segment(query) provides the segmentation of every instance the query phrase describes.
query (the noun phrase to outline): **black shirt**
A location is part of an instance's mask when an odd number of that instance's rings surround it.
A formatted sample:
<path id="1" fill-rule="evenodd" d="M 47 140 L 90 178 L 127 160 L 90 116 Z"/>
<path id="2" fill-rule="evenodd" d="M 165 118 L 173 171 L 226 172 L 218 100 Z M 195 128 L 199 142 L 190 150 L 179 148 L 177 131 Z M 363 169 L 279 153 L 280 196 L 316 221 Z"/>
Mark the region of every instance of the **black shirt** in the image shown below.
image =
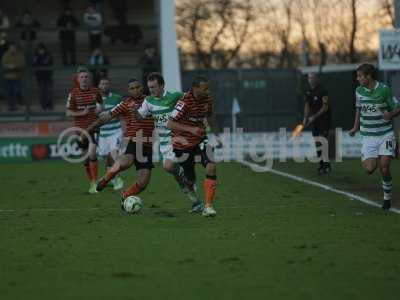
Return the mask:
<path id="1" fill-rule="evenodd" d="M 310 88 L 306 91 L 305 96 L 305 102 L 309 104 L 310 110 L 310 116 L 314 115 L 322 108 L 323 104 L 323 97 L 328 96 L 327 90 L 319 83 L 315 88 Z M 324 113 L 317 118 L 315 120 L 312 124 L 313 127 L 322 130 L 328 130 L 330 126 L 330 109 L 328 105 L 328 111 Z"/>

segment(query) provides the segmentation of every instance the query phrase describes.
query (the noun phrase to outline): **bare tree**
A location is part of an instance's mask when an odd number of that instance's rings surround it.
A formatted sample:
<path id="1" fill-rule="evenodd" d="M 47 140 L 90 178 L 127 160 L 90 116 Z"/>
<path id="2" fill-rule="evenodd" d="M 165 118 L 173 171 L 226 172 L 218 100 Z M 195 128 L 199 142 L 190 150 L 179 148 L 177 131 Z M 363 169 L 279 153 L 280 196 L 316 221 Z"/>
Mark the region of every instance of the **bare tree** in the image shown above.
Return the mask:
<path id="1" fill-rule="evenodd" d="M 293 59 L 291 51 L 290 36 L 292 34 L 293 24 L 293 13 L 292 8 L 293 0 L 284 0 L 282 2 L 284 13 L 286 19 L 285 26 L 278 31 L 278 37 L 282 45 L 278 67 L 282 68 L 286 66 L 293 67 Z"/>
<path id="2" fill-rule="evenodd" d="M 387 19 L 388 21 L 387 23 L 391 25 L 393 27 L 395 27 L 396 23 L 394 2 L 397 0 L 380 0 L 377 12 L 377 16 L 378 18 Z"/>
<path id="3" fill-rule="evenodd" d="M 357 10 L 357 0 L 351 0 L 351 32 L 349 40 L 349 61 L 350 63 L 354 63 L 357 61 L 355 43 L 356 36 L 358 27 Z"/>
<path id="4" fill-rule="evenodd" d="M 199 0 L 197 1 L 179 1 L 177 8 L 177 24 L 178 34 L 182 40 L 181 43 L 186 45 L 194 54 L 196 58 L 197 67 L 206 68 L 211 68 L 215 67 L 224 68 L 228 67 L 237 57 L 248 35 L 249 25 L 253 17 L 253 10 L 251 0 L 219 0 L 215 1 L 209 0 Z"/>
<path id="5" fill-rule="evenodd" d="M 392 27 L 394 22 L 394 9 L 393 0 L 277 0 L 177 0 L 178 8 L 177 14 L 179 43 L 185 54 L 194 58 L 196 68 L 225 68 L 237 65 L 240 61 L 250 67 L 271 67 L 290 68 L 298 66 L 301 61 L 305 64 L 346 63 L 353 63 L 376 57 L 376 48 L 379 29 L 388 26 Z M 298 59 L 303 51 L 303 60 Z"/>

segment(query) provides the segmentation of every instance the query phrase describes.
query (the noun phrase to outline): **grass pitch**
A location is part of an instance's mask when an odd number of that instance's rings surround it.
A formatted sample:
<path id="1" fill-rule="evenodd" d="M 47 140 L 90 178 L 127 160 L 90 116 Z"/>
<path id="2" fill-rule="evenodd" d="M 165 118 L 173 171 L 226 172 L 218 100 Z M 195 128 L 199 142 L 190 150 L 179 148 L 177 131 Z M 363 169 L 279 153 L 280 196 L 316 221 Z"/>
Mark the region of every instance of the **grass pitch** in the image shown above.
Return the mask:
<path id="1" fill-rule="evenodd" d="M 87 186 L 82 166 L 53 161 L 28 164 L 5 164 L 1 166 L 0 225 L 0 299 L 274 299 L 397 299 L 398 279 L 400 272 L 400 215 L 389 213 L 352 201 L 345 197 L 268 173 L 255 173 L 248 168 L 238 164 L 220 164 L 218 171 L 219 184 L 216 202 L 217 216 L 214 220 L 188 214 L 189 203 L 179 192 L 171 177 L 156 166 L 149 188 L 141 196 L 145 207 L 140 215 L 126 215 L 119 210 L 119 194 L 109 189 L 97 195 L 86 195 Z M 287 163 L 277 165 L 278 169 L 319 181 L 375 199 L 380 200 L 379 176 L 369 177 L 363 174 L 359 161 L 347 161 L 341 164 L 335 164 L 331 175 L 323 177 L 315 176 L 315 165 Z M 394 188 L 398 189 L 399 165 L 397 160 L 393 166 Z M 135 171 L 129 169 L 123 176 L 126 182 L 133 182 Z M 200 168 L 199 180 L 204 177 Z"/>

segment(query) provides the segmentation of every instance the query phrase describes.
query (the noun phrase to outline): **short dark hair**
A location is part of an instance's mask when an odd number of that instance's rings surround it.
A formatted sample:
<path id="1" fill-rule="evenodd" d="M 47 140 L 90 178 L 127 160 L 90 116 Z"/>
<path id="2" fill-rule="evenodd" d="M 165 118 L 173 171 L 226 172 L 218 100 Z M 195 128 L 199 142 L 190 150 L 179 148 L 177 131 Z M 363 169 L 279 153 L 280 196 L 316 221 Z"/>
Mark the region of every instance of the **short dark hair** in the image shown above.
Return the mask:
<path id="1" fill-rule="evenodd" d="M 192 82 L 192 87 L 196 87 L 200 86 L 201 83 L 207 83 L 209 82 L 208 78 L 202 75 L 199 75 L 195 77 Z"/>
<path id="2" fill-rule="evenodd" d="M 368 63 L 364 63 L 359 66 L 358 67 L 356 71 L 358 71 L 365 75 L 369 75 L 372 77 L 370 78 L 376 79 L 377 77 L 377 71 L 375 67 L 372 64 Z"/>
<path id="3" fill-rule="evenodd" d="M 128 80 L 128 84 L 135 82 L 139 82 L 140 84 L 140 81 L 139 80 L 135 78 L 132 78 Z"/>
<path id="4" fill-rule="evenodd" d="M 82 73 L 92 74 L 88 71 L 90 70 L 84 69 L 82 69 L 77 72 L 78 75 Z"/>
<path id="5" fill-rule="evenodd" d="M 79 65 L 77 68 L 77 69 L 76 73 L 85 72 L 89 72 L 88 68 L 87 67 L 83 65 Z"/>
<path id="6" fill-rule="evenodd" d="M 163 77 L 160 73 L 156 72 L 154 72 L 150 73 L 147 77 L 147 81 L 152 81 L 156 80 L 157 81 L 159 85 L 165 85 L 165 82 Z"/>

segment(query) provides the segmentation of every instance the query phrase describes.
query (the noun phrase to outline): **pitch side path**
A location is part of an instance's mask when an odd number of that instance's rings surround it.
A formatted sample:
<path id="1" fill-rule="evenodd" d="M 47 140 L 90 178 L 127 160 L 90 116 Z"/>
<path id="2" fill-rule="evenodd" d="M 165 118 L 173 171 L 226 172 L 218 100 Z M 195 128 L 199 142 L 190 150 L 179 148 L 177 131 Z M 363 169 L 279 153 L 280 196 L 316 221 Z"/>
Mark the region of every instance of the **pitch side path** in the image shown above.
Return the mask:
<path id="1" fill-rule="evenodd" d="M 398 277 L 400 270 L 400 215 L 355 201 L 350 201 L 348 197 L 269 173 L 257 173 L 245 166 L 235 163 L 219 164 L 218 174 L 219 184 L 216 202 L 217 216 L 214 220 L 188 214 L 189 203 L 179 192 L 173 180 L 157 164 L 148 190 L 140 196 L 146 207 L 140 215 L 125 215 L 119 209 L 119 194 L 110 188 L 97 195 L 86 194 L 88 185 L 80 166 L 57 161 L 26 164 L 1 164 L 0 169 L 0 299 L 267 299 L 398 299 Z M 315 175 L 315 165 L 289 163 L 276 165 L 277 169 L 355 193 L 372 200 L 381 200 L 379 176 L 368 177 L 363 174 L 359 161 L 355 160 L 333 165 L 333 173 L 325 178 Z M 399 161 L 393 163 L 394 190 L 400 191 L 396 178 L 400 178 Z M 134 171 L 126 171 L 122 177 L 128 182 L 134 179 Z M 399 192 L 394 192 L 395 204 L 399 204 Z M 199 179 L 203 179 L 203 171 L 199 168 Z"/>

